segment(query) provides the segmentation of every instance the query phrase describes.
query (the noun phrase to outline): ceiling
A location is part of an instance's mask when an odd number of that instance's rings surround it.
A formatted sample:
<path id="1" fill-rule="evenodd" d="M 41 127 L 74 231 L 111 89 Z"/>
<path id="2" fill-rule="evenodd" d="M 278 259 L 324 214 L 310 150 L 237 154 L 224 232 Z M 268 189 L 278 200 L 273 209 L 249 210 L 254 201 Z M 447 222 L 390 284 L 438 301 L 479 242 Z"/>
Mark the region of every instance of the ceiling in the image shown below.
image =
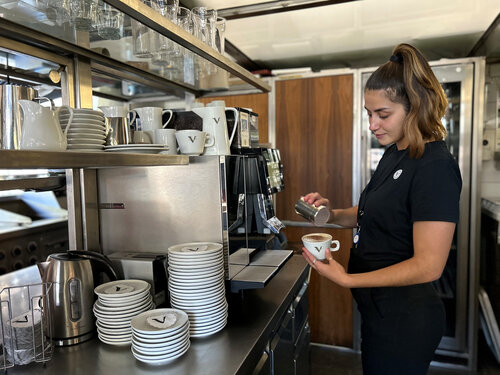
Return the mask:
<path id="1" fill-rule="evenodd" d="M 500 0 L 406 0 L 388 0 L 330 1 L 308 0 L 266 1 L 236 0 L 180 0 L 187 7 L 202 6 L 216 9 L 227 18 L 226 38 L 236 49 L 226 49 L 241 64 L 250 70 L 310 67 L 315 71 L 330 68 L 374 66 L 388 59 L 395 44 L 403 42 L 412 44 L 421 50 L 429 60 L 466 57 L 493 23 L 499 29 Z M 495 34 L 494 51 L 490 48 L 487 53 L 500 55 L 500 34 L 490 32 L 489 35 Z M 294 6 L 303 9 L 292 10 Z M 243 55 L 236 55 L 238 49 Z"/>

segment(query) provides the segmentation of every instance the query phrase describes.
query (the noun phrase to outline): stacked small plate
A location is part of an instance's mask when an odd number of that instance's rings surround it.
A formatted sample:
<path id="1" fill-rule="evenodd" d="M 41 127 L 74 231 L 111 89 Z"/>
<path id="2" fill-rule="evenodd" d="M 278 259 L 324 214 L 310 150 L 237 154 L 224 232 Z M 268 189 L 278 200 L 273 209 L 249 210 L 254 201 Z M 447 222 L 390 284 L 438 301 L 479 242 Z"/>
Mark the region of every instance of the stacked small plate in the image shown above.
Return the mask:
<path id="1" fill-rule="evenodd" d="M 124 145 L 114 145 L 104 146 L 104 151 L 107 152 L 135 153 L 147 154 L 151 154 L 166 153 L 168 150 L 168 146 L 161 144 L 128 144 Z"/>
<path id="2" fill-rule="evenodd" d="M 93 310 L 96 317 L 96 322 L 99 339 L 103 342 L 112 345 L 126 345 L 131 343 L 131 331 L 130 322 L 132 318 L 146 311 L 152 310 L 155 307 L 150 292 L 150 284 L 142 280 L 118 280 L 103 284 L 95 288 L 94 292 L 98 295 L 98 299 L 94 305 Z"/>
<path id="3" fill-rule="evenodd" d="M 73 109 L 73 117 L 67 135 L 67 149 L 80 152 L 85 151 L 102 151 L 104 145 L 106 140 L 106 126 L 103 112 L 90 109 Z M 59 113 L 59 120 L 63 131 L 65 130 L 71 117 L 70 111 L 62 109 Z"/>
<path id="4" fill-rule="evenodd" d="M 189 322 L 187 314 L 181 310 L 173 309 L 158 309 L 139 314 L 131 320 L 132 334 L 132 353 L 137 360 L 151 364 L 160 364 L 171 361 L 181 356 L 188 350 L 190 345 L 189 336 Z"/>
<path id="5" fill-rule="evenodd" d="M 227 322 L 228 306 L 225 296 L 224 273 L 224 267 L 222 245 L 217 243 L 199 243 L 186 243 L 173 246 L 168 248 L 169 279 L 168 284 L 170 296 L 170 300 L 172 307 L 185 311 L 188 315 L 190 326 L 190 337 L 204 337 L 215 333 L 224 328 Z"/>

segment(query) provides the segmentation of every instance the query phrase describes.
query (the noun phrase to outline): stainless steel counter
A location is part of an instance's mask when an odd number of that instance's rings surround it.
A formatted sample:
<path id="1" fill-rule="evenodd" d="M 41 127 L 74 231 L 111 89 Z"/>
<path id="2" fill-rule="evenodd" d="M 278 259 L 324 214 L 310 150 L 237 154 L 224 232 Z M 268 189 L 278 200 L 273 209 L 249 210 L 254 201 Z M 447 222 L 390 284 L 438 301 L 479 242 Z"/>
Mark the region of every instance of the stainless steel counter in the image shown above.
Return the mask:
<path id="1" fill-rule="evenodd" d="M 229 302 L 229 322 L 225 329 L 214 335 L 200 339 L 191 339 L 191 347 L 182 357 L 166 365 L 156 366 L 147 365 L 134 359 L 129 346 L 117 347 L 104 344 L 95 339 L 72 347 L 56 348 L 53 359 L 44 366 L 34 363 L 24 366 L 16 366 L 8 370 L 10 375 L 27 374 L 86 375 L 105 375 L 176 374 L 188 375 L 201 374 L 250 374 L 256 366 L 272 330 L 285 312 L 307 277 L 309 268 L 301 256 L 293 255 L 265 288 L 245 291 L 240 294 L 231 294 Z"/>

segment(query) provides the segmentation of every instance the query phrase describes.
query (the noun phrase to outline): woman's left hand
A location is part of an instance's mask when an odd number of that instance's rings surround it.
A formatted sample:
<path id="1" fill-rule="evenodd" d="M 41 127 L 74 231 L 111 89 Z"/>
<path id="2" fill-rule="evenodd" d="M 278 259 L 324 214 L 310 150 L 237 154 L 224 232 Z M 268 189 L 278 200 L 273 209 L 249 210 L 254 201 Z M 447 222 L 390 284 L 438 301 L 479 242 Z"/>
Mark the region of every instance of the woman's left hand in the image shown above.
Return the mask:
<path id="1" fill-rule="evenodd" d="M 323 262 L 317 259 L 304 247 L 301 249 L 303 250 L 302 254 L 311 267 L 317 271 L 321 275 L 327 278 L 337 284 L 344 287 L 349 287 L 348 282 L 349 276 L 342 265 L 333 259 L 331 251 L 327 250 L 325 256 L 326 254 L 326 258 Z"/>

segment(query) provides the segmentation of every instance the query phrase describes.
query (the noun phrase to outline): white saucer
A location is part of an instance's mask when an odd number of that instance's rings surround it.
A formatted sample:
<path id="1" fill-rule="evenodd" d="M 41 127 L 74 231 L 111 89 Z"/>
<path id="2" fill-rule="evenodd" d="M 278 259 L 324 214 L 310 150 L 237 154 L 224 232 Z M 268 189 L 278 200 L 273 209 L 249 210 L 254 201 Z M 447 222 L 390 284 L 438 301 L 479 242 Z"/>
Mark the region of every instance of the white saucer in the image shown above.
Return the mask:
<path id="1" fill-rule="evenodd" d="M 122 145 L 114 145 L 106 146 L 106 149 L 133 149 L 146 147 L 150 148 L 154 148 L 161 149 L 165 148 L 165 144 L 124 144 Z"/>
<path id="2" fill-rule="evenodd" d="M 224 277 L 223 271 L 216 273 L 208 274 L 198 277 L 194 277 L 199 275 L 186 274 L 180 275 L 169 273 L 169 279 L 176 288 L 184 286 L 188 287 L 184 289 L 193 289 L 189 287 L 197 285 L 199 287 L 200 283 L 204 284 L 203 285 L 203 289 L 207 289 L 212 289 L 216 287 L 216 281 L 224 281 Z M 210 284 L 210 288 L 206 284 L 206 283 Z M 194 293 L 193 291 L 189 293 Z"/>
<path id="3" fill-rule="evenodd" d="M 98 339 L 104 343 L 111 345 L 120 346 L 131 345 L 131 339 L 125 340 L 115 340 L 104 337 L 102 335 L 98 334 Z"/>
<path id="4" fill-rule="evenodd" d="M 190 323 L 186 321 L 186 324 L 178 330 L 162 334 L 157 334 L 153 335 L 149 334 L 142 334 L 132 329 L 131 330 L 133 339 L 138 345 L 154 347 L 158 347 L 167 345 L 171 342 L 176 341 L 185 336 L 188 335 Z"/>
<path id="5" fill-rule="evenodd" d="M 96 139 L 80 137 L 74 137 L 70 138 L 67 138 L 68 145 L 69 144 L 93 144 L 104 145 L 105 141 L 105 139 Z"/>
<path id="6" fill-rule="evenodd" d="M 150 364 L 159 365 L 168 363 L 180 357 L 188 350 L 190 345 L 190 341 L 189 340 L 186 346 L 171 354 L 163 356 L 145 356 L 135 353 L 132 348 L 132 352 L 135 358 L 140 361 Z"/>
<path id="7" fill-rule="evenodd" d="M 120 331 L 123 330 L 125 331 L 126 330 L 130 331 L 131 330 L 130 321 L 124 323 L 120 325 L 111 325 L 113 326 L 108 325 L 104 322 L 103 322 L 98 319 L 96 319 L 96 325 L 97 327 L 109 330 L 116 330 Z"/>
<path id="8" fill-rule="evenodd" d="M 190 243 L 183 243 L 172 246 L 168 248 L 168 254 L 170 255 L 171 253 L 179 255 L 179 256 L 184 255 L 187 257 L 192 256 L 196 256 L 199 254 L 208 254 L 216 252 L 222 250 L 222 244 L 217 243 L 205 242 L 194 242 Z"/>
<path id="9" fill-rule="evenodd" d="M 185 255 L 186 254 L 169 253 L 168 256 L 168 261 L 170 261 L 174 260 L 179 262 L 202 261 L 202 260 L 209 261 L 211 260 L 223 258 L 223 254 L 222 250 L 207 254 L 202 254 L 204 253 Z"/>
<path id="10" fill-rule="evenodd" d="M 131 340 L 132 336 L 131 331 L 130 331 L 126 333 L 120 333 L 122 334 L 114 333 L 110 334 L 103 332 L 99 329 L 96 330 L 98 330 L 98 334 L 104 338 L 110 340 Z"/>
<path id="11" fill-rule="evenodd" d="M 129 280 L 117 280 L 102 284 L 95 288 L 94 291 L 99 297 L 117 298 L 130 297 L 140 293 L 143 293 L 150 290 L 151 286 L 148 282 L 141 280 L 137 280 L 131 279 Z"/>
<path id="12" fill-rule="evenodd" d="M 95 302 L 93 306 L 104 313 L 111 313 L 125 311 L 129 311 L 134 310 L 140 307 L 147 305 L 152 302 L 152 297 L 149 292 L 144 294 L 143 298 L 141 293 L 140 298 L 135 299 L 130 303 L 120 301 L 122 300 L 116 301 L 110 301 L 115 303 L 109 304 L 109 300 L 103 300 L 102 298 L 98 298 L 98 301 Z"/>
<path id="13" fill-rule="evenodd" d="M 106 297 L 100 296 L 98 299 L 101 306 L 111 309 L 119 308 L 121 310 L 122 307 L 130 307 L 134 305 L 141 304 L 141 305 L 150 301 L 152 297 L 149 292 L 149 291 L 145 291 L 133 296 L 120 298 L 116 297 Z"/>
<path id="14" fill-rule="evenodd" d="M 87 132 L 102 133 L 102 132 L 106 133 L 106 127 L 102 125 L 86 124 L 73 124 L 68 128 L 68 133 L 75 132 L 80 132 L 84 131 Z M 62 126 L 62 129 L 65 130 L 66 126 Z"/>
<path id="15" fill-rule="evenodd" d="M 156 154 L 168 151 L 168 147 L 166 145 L 162 148 L 143 146 L 144 147 L 139 147 L 128 149 L 106 149 L 103 151 L 108 152 L 129 153 L 151 154 Z"/>
<path id="16" fill-rule="evenodd" d="M 205 280 L 209 278 L 214 278 L 215 276 L 219 276 L 224 277 L 224 267 L 217 267 L 205 270 L 185 270 L 181 268 L 175 268 L 168 267 L 168 272 L 169 276 L 181 278 L 189 278 L 189 280 L 196 279 L 203 279 Z"/>
<path id="17" fill-rule="evenodd" d="M 218 290 L 213 292 L 201 292 L 197 295 L 194 294 L 186 295 L 176 292 L 170 292 L 170 298 L 175 301 L 180 303 L 185 302 L 190 303 L 188 302 L 201 301 L 211 301 L 222 296 L 225 296 L 225 290 L 226 289 L 222 288 Z"/>
<path id="18" fill-rule="evenodd" d="M 130 326 L 130 320 L 132 319 L 126 319 L 116 322 L 109 322 L 106 320 L 96 319 L 96 325 L 97 325 L 102 328 L 113 330 L 118 329 L 120 330 L 125 329 L 131 329 Z"/>
<path id="19" fill-rule="evenodd" d="M 185 311 L 188 315 L 188 316 L 200 314 L 206 314 L 214 312 L 217 312 L 223 309 L 227 309 L 227 302 L 225 299 L 220 302 L 216 304 L 212 305 L 208 305 L 200 307 L 192 307 L 186 308 L 182 311 Z"/>
<path id="20" fill-rule="evenodd" d="M 204 261 L 199 262 L 195 261 L 194 261 L 182 263 L 177 263 L 176 261 L 170 260 L 169 265 L 170 269 L 177 269 L 181 270 L 190 269 L 201 269 L 199 270 L 206 269 L 213 269 L 218 267 L 222 267 L 224 263 L 223 259 L 216 259 L 208 262 Z"/>
<path id="21" fill-rule="evenodd" d="M 183 296 L 184 298 L 189 299 L 192 297 L 204 295 L 208 295 L 223 292 L 225 291 L 225 285 L 222 281 L 219 285 L 215 285 L 210 287 L 209 289 L 205 288 L 205 287 L 199 290 L 182 290 L 184 289 L 179 290 L 176 288 L 171 288 L 170 293 L 177 297 Z M 185 292 L 187 291 L 188 293 Z"/>
<path id="22" fill-rule="evenodd" d="M 102 145 L 90 144 L 68 144 L 67 147 L 67 149 L 89 149 L 102 150 L 103 146 Z"/>
<path id="23" fill-rule="evenodd" d="M 97 323 L 100 321 L 98 320 L 96 321 L 97 331 L 109 335 L 116 335 L 131 334 L 131 330 L 130 326 L 127 328 L 115 328 L 104 326 L 102 326 L 102 323 Z"/>
<path id="24" fill-rule="evenodd" d="M 165 333 L 174 331 L 183 327 L 188 320 L 187 314 L 183 311 L 176 309 L 165 308 L 161 309 L 157 309 L 141 313 L 133 318 L 131 322 L 132 329 L 137 332 L 146 334 L 157 333 Z M 156 326 L 152 325 L 155 323 L 159 324 Z M 170 318 L 174 318 L 173 322 Z"/>
<path id="25" fill-rule="evenodd" d="M 168 287 L 169 291 L 177 292 L 178 293 L 182 293 L 186 291 L 192 292 L 192 294 L 197 294 L 193 292 L 197 290 L 199 291 L 200 289 L 200 284 L 198 283 L 189 284 L 186 282 L 180 283 L 180 284 L 175 282 L 169 279 L 168 283 Z M 203 286 L 212 289 L 222 284 L 223 280 L 221 279 L 215 279 L 215 280 L 208 282 L 203 281 Z"/>
<path id="26" fill-rule="evenodd" d="M 210 329 L 206 329 L 194 330 L 190 331 L 190 337 L 196 338 L 205 337 L 216 333 L 220 331 L 226 326 L 228 320 L 224 320 L 218 325 L 208 328 Z"/>
<path id="27" fill-rule="evenodd" d="M 104 117 L 104 115 L 101 111 L 88 108 L 73 108 L 74 114 L 80 114 L 93 115 L 97 115 L 103 117 Z"/>
<path id="28" fill-rule="evenodd" d="M 158 347 L 138 345 L 136 341 L 132 337 L 132 347 L 138 354 L 143 355 L 149 355 L 153 356 L 162 355 L 166 355 L 177 351 L 186 346 L 186 345 L 189 340 L 189 333 L 185 332 L 187 333 L 182 337 L 163 346 L 156 346 Z"/>
<path id="29" fill-rule="evenodd" d="M 93 312 L 97 319 L 105 324 L 122 323 L 126 321 L 130 321 L 134 317 L 144 312 L 154 309 L 155 305 L 152 303 L 146 307 L 130 313 L 120 314 L 102 314 L 97 311 L 93 310 Z"/>
<path id="30" fill-rule="evenodd" d="M 181 336 L 185 336 L 189 334 L 189 329 L 190 325 L 189 320 L 186 320 L 185 324 L 171 331 L 164 332 L 158 331 L 146 333 L 138 331 L 131 327 L 132 334 L 136 339 L 144 344 L 157 344 L 166 343 L 169 341 L 174 340 Z"/>
<path id="31" fill-rule="evenodd" d="M 77 112 L 75 113 L 74 111 L 73 118 L 74 119 L 82 119 L 80 120 L 88 119 L 101 121 L 105 121 L 105 117 L 100 115 L 99 116 L 99 112 L 89 114 Z M 71 116 L 67 113 L 60 113 L 59 116 L 60 121 L 64 120 L 68 121 L 70 117 Z"/>
<path id="32" fill-rule="evenodd" d="M 168 284 L 168 288 L 169 290 L 173 290 L 181 293 L 185 290 L 200 290 L 200 283 L 189 283 L 188 281 L 184 281 L 181 283 L 179 283 L 170 279 L 169 278 Z M 223 280 L 218 278 L 213 280 L 207 281 L 203 281 L 203 286 L 209 288 L 213 288 L 221 284 Z"/>
<path id="33" fill-rule="evenodd" d="M 212 305 L 216 305 L 222 303 L 225 299 L 225 295 L 221 295 L 208 298 L 203 297 L 199 299 L 195 300 L 178 300 L 172 297 L 170 301 L 172 306 L 174 306 L 179 309 L 186 311 L 185 309 L 204 307 Z"/>
<path id="34" fill-rule="evenodd" d="M 96 312 L 104 317 L 111 317 L 119 315 L 125 315 L 134 313 L 138 312 L 142 312 L 151 309 L 151 306 L 154 305 L 151 297 L 148 301 L 147 299 L 146 302 L 139 305 L 133 305 L 127 306 L 121 309 L 114 309 L 112 310 L 103 306 L 99 304 L 98 305 L 99 301 L 94 302 L 93 311 Z"/>
<path id="35" fill-rule="evenodd" d="M 184 285 L 190 285 L 203 283 L 207 282 L 210 283 L 217 280 L 224 278 L 224 269 L 222 267 L 213 269 L 208 272 L 204 272 L 203 275 L 198 275 L 192 270 L 188 270 L 176 272 L 169 270 L 169 282 L 171 279 L 174 283 Z"/>
<path id="36" fill-rule="evenodd" d="M 212 264 L 206 265 L 193 265 L 187 266 L 189 265 L 181 266 L 172 265 L 167 269 L 171 272 L 179 274 L 181 273 L 185 275 L 195 276 L 202 272 L 208 275 L 210 273 L 214 274 L 220 272 L 224 269 L 222 260 Z"/>
<path id="37" fill-rule="evenodd" d="M 68 132 L 68 139 L 73 138 L 83 138 L 97 140 L 105 140 L 105 135 L 98 134 L 94 132 L 90 132 L 85 130 L 81 132 L 74 131 L 76 132 Z"/>
<path id="38" fill-rule="evenodd" d="M 228 314 L 228 310 L 229 309 L 225 308 L 224 309 L 216 310 L 208 314 L 204 313 L 203 315 L 198 314 L 188 314 L 189 318 L 190 326 L 192 325 L 197 326 L 195 325 L 200 324 L 211 321 L 217 321 L 221 320 L 225 315 L 226 318 Z"/>

